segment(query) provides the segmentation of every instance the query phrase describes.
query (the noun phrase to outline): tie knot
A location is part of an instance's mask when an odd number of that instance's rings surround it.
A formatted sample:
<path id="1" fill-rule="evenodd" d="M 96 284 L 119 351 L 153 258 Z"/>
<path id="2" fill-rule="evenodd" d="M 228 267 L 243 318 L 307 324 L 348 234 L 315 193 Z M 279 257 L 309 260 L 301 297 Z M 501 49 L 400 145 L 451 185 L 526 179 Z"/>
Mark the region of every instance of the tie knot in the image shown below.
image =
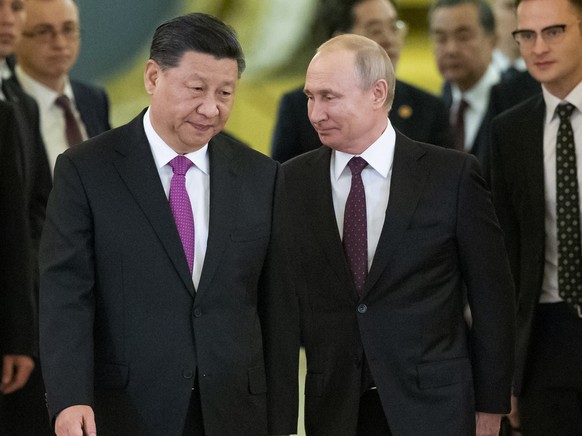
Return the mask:
<path id="1" fill-rule="evenodd" d="M 463 99 L 461 99 L 460 103 L 459 101 L 459 106 L 457 111 L 459 115 L 460 114 L 464 114 L 465 112 L 469 107 L 469 105 L 467 101 Z"/>
<path id="2" fill-rule="evenodd" d="M 567 104 L 561 104 L 557 106 L 556 111 L 556 112 L 560 118 L 560 121 L 569 121 L 570 117 L 573 112 L 575 108 L 575 106 L 569 103 L 565 103 Z"/>
<path id="3" fill-rule="evenodd" d="M 368 164 L 363 158 L 359 157 L 354 157 L 348 162 L 347 166 L 348 165 L 352 173 L 352 175 L 359 175 L 362 171 Z"/>
<path id="4" fill-rule="evenodd" d="M 178 155 L 169 162 L 169 164 L 172 168 L 175 175 L 185 175 L 187 171 L 193 164 L 189 159 L 182 155 Z"/>
<path id="5" fill-rule="evenodd" d="M 71 103 L 69 98 L 65 95 L 61 95 L 55 100 L 55 104 L 59 107 L 65 110 L 71 110 Z"/>

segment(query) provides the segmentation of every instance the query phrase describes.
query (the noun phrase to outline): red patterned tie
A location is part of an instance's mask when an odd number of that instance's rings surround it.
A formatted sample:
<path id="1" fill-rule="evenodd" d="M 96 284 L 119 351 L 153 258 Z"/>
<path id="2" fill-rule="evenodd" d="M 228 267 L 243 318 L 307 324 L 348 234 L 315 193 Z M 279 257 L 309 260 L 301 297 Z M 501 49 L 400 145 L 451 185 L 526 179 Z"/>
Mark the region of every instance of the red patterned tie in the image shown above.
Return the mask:
<path id="1" fill-rule="evenodd" d="M 350 191 L 345 205 L 343 239 L 343 246 L 347 261 L 351 271 L 355 286 L 359 294 L 362 292 L 368 271 L 367 218 L 365 192 L 361 176 L 361 172 L 368 164 L 362 157 L 353 157 L 348 163 L 352 175 Z"/>
<path id="2" fill-rule="evenodd" d="M 169 164 L 172 168 L 174 173 L 171 182 L 169 197 L 170 205 L 177 227 L 191 274 L 193 272 L 194 256 L 194 246 L 195 234 L 193 213 L 190 200 L 187 192 L 185 183 L 186 179 L 185 175 L 187 171 L 193 164 L 189 159 L 184 156 L 180 155 L 170 161 Z"/>
<path id="3" fill-rule="evenodd" d="M 55 100 L 55 104 L 62 109 L 64 114 L 65 120 L 65 131 L 67 140 L 69 147 L 76 145 L 83 140 L 81 132 L 79 126 L 75 117 L 72 111 L 70 99 L 65 95 L 61 95 Z"/>

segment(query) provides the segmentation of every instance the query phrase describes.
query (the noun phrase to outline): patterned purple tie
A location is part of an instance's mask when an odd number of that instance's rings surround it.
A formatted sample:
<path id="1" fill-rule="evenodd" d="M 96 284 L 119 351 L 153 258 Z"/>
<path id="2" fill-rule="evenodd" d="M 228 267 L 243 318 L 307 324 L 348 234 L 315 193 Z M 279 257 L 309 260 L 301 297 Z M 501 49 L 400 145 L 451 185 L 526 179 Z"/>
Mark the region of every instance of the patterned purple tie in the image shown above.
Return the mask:
<path id="1" fill-rule="evenodd" d="M 368 271 L 367 221 L 365 191 L 361 176 L 361 172 L 368 164 L 365 160 L 360 157 L 354 157 L 348 162 L 352 175 L 351 186 L 345 207 L 343 237 L 343 246 L 347 261 L 351 271 L 355 286 L 359 294 L 362 292 Z"/>
<path id="2" fill-rule="evenodd" d="M 188 170 L 193 164 L 189 159 L 184 156 L 180 155 L 170 161 L 169 164 L 172 168 L 174 173 L 171 181 L 169 197 L 170 205 L 177 227 L 191 274 L 193 272 L 194 256 L 194 242 L 195 238 L 194 221 L 192 209 L 189 197 L 185 185 L 186 179 L 185 175 Z"/>
<path id="3" fill-rule="evenodd" d="M 65 120 L 65 131 L 66 137 L 69 147 L 79 144 L 83 140 L 81 132 L 79 126 L 75 117 L 72 111 L 70 99 L 65 95 L 61 95 L 55 100 L 55 104 L 62 109 L 64 114 Z"/>

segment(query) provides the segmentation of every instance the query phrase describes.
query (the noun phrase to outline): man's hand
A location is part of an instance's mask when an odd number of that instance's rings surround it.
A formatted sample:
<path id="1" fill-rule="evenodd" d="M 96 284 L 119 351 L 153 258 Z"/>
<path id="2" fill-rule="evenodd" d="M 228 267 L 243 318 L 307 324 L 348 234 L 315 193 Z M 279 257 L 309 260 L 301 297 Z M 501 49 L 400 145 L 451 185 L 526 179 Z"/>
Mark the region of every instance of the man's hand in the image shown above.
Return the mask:
<path id="1" fill-rule="evenodd" d="M 83 405 L 77 405 L 66 408 L 57 415 L 55 426 L 55 432 L 57 436 L 95 436 L 97 435 L 93 409 L 89 406 Z"/>
<path id="2" fill-rule="evenodd" d="M 516 396 L 512 395 L 511 398 L 511 411 L 508 416 L 509 420 L 512 430 L 513 434 L 516 435 L 521 434 L 520 426 L 520 422 L 518 410 L 518 400 Z"/>
<path id="3" fill-rule="evenodd" d="M 0 387 L 0 391 L 4 394 L 10 394 L 22 388 L 27 382 L 31 373 L 35 366 L 32 358 L 25 355 L 3 355 L 2 376 Z"/>
<path id="4" fill-rule="evenodd" d="M 476 436 L 498 436 L 499 434 L 501 419 L 503 415 L 499 414 L 492 414 L 480 412 L 476 412 Z"/>

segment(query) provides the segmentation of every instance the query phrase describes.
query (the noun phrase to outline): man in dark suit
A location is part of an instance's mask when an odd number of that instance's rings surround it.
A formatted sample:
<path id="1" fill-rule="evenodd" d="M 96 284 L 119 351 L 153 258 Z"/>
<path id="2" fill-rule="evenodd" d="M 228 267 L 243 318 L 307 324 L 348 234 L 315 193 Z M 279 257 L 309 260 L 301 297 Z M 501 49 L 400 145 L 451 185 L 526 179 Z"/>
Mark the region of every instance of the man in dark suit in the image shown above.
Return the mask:
<path id="1" fill-rule="evenodd" d="M 531 75 L 542 84 L 542 94 L 531 98 L 495 119 L 492 128 L 492 187 L 497 212 L 506 237 L 506 243 L 516 287 L 517 319 L 516 361 L 513 390 L 516 397 L 523 436 L 550 435 L 572 436 L 581 434 L 582 428 L 582 269 L 580 228 L 582 204 L 580 193 L 582 182 L 582 85 L 582 0 L 522 0 L 517 7 L 518 29 L 514 34 Z"/>
<path id="2" fill-rule="evenodd" d="M 31 258 L 25 196 L 19 172 L 19 138 L 16 131 L 16 122 L 12 105 L 0 99 L 0 281 L 0 404 L 3 400 L 3 395 L 13 393 L 25 385 L 34 366 L 33 356 L 35 339 L 33 317 L 33 309 L 31 273 Z M 8 430 L 5 421 L 0 413 L 0 431 L 5 435 Z"/>
<path id="3" fill-rule="evenodd" d="M 50 186 L 42 182 L 47 178 L 50 182 L 50 173 L 47 168 L 45 173 L 42 164 L 45 152 L 39 128 L 39 113 L 35 101 L 18 86 L 8 64 L 8 60 L 20 38 L 25 16 L 24 4 L 20 1 L 3 1 L 0 10 L 0 25 L 3 36 L 0 46 L 0 99 L 6 101 L 12 113 L 10 118 L 15 125 L 11 126 L 12 133 L 16 135 L 15 142 L 17 173 L 19 188 L 23 191 L 25 212 L 28 222 L 24 223 L 29 234 L 25 235 L 18 231 L 7 233 L 10 239 L 2 242 L 8 247 L 18 246 L 23 247 L 32 245 L 31 260 L 32 268 L 25 268 L 20 272 L 29 274 L 28 281 L 36 283 L 36 255 Z M 24 387 L 4 397 L 0 407 L 0 419 L 4 424 L 2 434 L 7 436 L 29 434 L 38 436 L 51 434 L 44 399 L 44 390 L 38 364 L 37 364 Z M 31 318 L 26 314 L 17 313 L 10 314 L 15 317 L 22 317 L 23 321 L 30 322 L 28 328 L 34 339 L 32 355 L 37 355 L 37 317 Z M 38 305 L 34 304 L 35 312 Z"/>
<path id="4" fill-rule="evenodd" d="M 23 125 L 33 124 L 36 132 L 40 129 L 43 139 L 43 147 L 27 147 L 23 152 L 25 161 L 34 159 L 36 169 L 33 174 L 28 174 L 27 180 L 35 185 L 31 190 L 34 198 L 38 200 L 33 224 L 31 228 L 34 247 L 38 248 L 41 230 L 44 223 L 46 204 L 52 184 L 52 173 L 56 157 L 71 145 L 67 140 L 67 123 L 66 112 L 55 104 L 57 97 L 64 95 L 69 99 L 73 122 L 78 128 L 79 134 L 76 142 L 89 138 L 110 129 L 108 98 L 102 89 L 69 78 L 68 73 L 76 61 L 80 45 L 78 8 L 73 0 L 31 0 L 24 3 L 25 21 L 22 36 L 16 46 L 18 66 L 13 57 L 7 59 L 13 73 L 7 83 L 15 93 L 31 95 L 38 104 L 33 116 L 28 109 Z M 13 417 L 12 427 L 15 435 L 32 434 L 39 436 L 52 433 L 47 418 L 43 384 L 39 362 L 27 386 L 5 402 L 4 407 L 7 415 Z M 38 295 L 37 268 L 34 268 L 35 295 Z M 31 416 L 40 417 L 42 424 L 36 424 Z"/>
<path id="5" fill-rule="evenodd" d="M 30 0 L 24 5 L 27 15 L 22 37 L 16 48 L 17 63 L 15 70 L 18 81 L 25 91 L 36 99 L 40 109 L 41 128 L 48 158 L 47 164 L 52 172 L 56 157 L 70 146 L 110 129 L 108 99 L 103 89 L 69 78 L 69 73 L 77 59 L 80 47 L 80 26 L 78 9 L 74 0 Z M 69 123 L 73 123 L 78 133 L 74 140 L 68 136 Z"/>
<path id="6" fill-rule="evenodd" d="M 509 411 L 513 340 L 513 289 L 502 236 L 484 179 L 474 156 L 413 141 L 396 131 L 388 118 L 394 90 L 394 72 L 385 51 L 373 41 L 357 35 L 339 35 L 321 46 L 308 67 L 306 81 L 309 117 L 325 146 L 285 163 L 282 168 L 284 182 L 283 201 L 292 275 L 288 281 L 290 293 L 297 293 L 307 362 L 305 397 L 306 433 L 317 436 L 326 435 L 449 435 L 492 434 L 499 431 L 500 414 Z M 474 321 L 470 330 L 463 317 L 463 287 L 465 282 Z"/>
<path id="7" fill-rule="evenodd" d="M 514 76 L 495 85 L 491 88 L 489 108 L 491 120 L 496 116 L 535 95 L 541 94 L 541 87 L 539 82 L 533 78 L 528 71 L 523 71 L 515 74 Z"/>
<path id="8" fill-rule="evenodd" d="M 371 38 L 384 47 L 394 65 L 398 62 L 404 38 L 403 23 L 399 21 L 394 4 L 389 0 L 351 0 L 338 2 L 333 4 L 323 3 L 322 8 L 323 16 L 322 21 L 327 23 L 330 37 L 340 33 L 353 33 Z M 439 98 L 397 79 L 395 98 L 390 118 L 395 128 L 404 134 L 416 140 L 447 147 L 452 147 L 452 139 L 448 119 L 448 112 Z M 307 99 L 301 88 L 285 94 L 280 103 L 271 148 L 271 154 L 274 159 L 283 162 L 302 153 L 318 148 L 322 145 L 307 116 Z"/>
<path id="9" fill-rule="evenodd" d="M 485 177 L 489 180 L 490 130 L 490 120 L 488 116 L 489 95 L 491 87 L 500 81 L 500 72 L 492 62 L 492 53 L 496 43 L 495 20 L 491 6 L 487 0 L 436 0 L 431 5 L 429 13 L 431 37 L 433 41 L 436 64 L 445 82 L 442 97 L 451 114 L 450 120 L 454 130 L 455 148 L 475 154 L 481 164 Z"/>
<path id="10" fill-rule="evenodd" d="M 82 429 L 88 434 L 111 435 L 257 435 L 295 433 L 298 413 L 289 405 L 297 400 L 295 367 L 299 356 L 269 333 L 280 321 L 270 316 L 274 306 L 287 304 L 276 296 L 283 287 L 270 285 L 278 276 L 269 273 L 267 251 L 274 241 L 271 230 L 278 164 L 261 154 L 220 134 L 232 108 L 237 80 L 244 68 L 244 57 L 233 30 L 215 18 L 204 14 L 189 14 L 163 23 L 155 32 L 144 76 L 146 90 L 151 96 L 151 106 L 131 122 L 70 149 L 58 158 L 40 251 L 41 278 L 40 305 L 41 358 L 50 414 L 55 421 L 57 435 Z"/>

